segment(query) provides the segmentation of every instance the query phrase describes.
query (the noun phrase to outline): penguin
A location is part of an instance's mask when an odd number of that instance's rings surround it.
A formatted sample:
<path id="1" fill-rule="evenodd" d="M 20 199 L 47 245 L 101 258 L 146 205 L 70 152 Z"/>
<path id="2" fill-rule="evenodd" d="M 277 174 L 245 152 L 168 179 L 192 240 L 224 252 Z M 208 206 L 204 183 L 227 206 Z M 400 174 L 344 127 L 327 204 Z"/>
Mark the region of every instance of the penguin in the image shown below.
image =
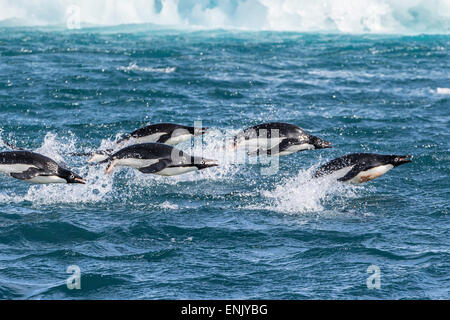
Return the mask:
<path id="1" fill-rule="evenodd" d="M 10 151 L 0 152 L 0 172 L 8 174 L 14 178 L 26 181 L 32 183 L 42 184 L 59 183 L 74 183 L 85 184 L 86 180 L 82 178 L 78 175 L 71 171 L 63 168 L 55 161 L 47 157 L 37 153 L 23 150 L 17 150 L 15 151 Z"/>
<path id="2" fill-rule="evenodd" d="M 344 182 L 348 182 L 353 184 L 357 184 L 370 181 L 384 174 L 393 168 L 406 163 L 412 162 L 412 156 L 406 155 L 385 155 L 369 153 L 353 153 L 335 159 L 319 167 L 313 175 L 313 178 L 318 178 L 327 175 L 333 175 L 339 181 Z"/>
<path id="3" fill-rule="evenodd" d="M 187 140 L 191 139 L 192 137 L 201 135 L 205 133 L 208 128 L 198 128 L 176 124 L 168 123 L 160 123 L 143 127 L 136 130 L 126 135 L 121 139 L 117 141 L 118 144 L 122 143 L 128 140 L 133 138 L 136 144 L 155 142 L 161 143 L 169 145 L 175 145 Z"/>
<path id="4" fill-rule="evenodd" d="M 180 175 L 188 172 L 200 170 L 211 167 L 217 166 L 216 161 L 199 157 L 191 156 L 178 149 L 168 145 L 159 143 L 145 143 L 128 146 L 122 149 L 107 158 L 99 163 L 108 163 L 105 173 L 111 173 L 116 166 L 126 166 L 136 169 L 145 174 L 156 174 L 166 176 Z"/>
<path id="5" fill-rule="evenodd" d="M 169 123 L 160 123 L 146 126 L 127 134 L 122 138 L 116 141 L 116 144 L 119 145 L 131 140 L 136 144 L 148 143 L 153 142 L 161 143 L 173 146 L 190 139 L 195 136 L 198 136 L 204 134 L 208 128 L 199 128 Z M 103 151 L 98 151 L 91 155 L 91 157 L 87 162 L 99 162 L 105 160 L 113 151 L 113 149 L 108 149 Z"/>
<path id="6" fill-rule="evenodd" d="M 264 153 L 273 156 L 282 156 L 305 150 L 309 150 L 327 148 L 332 148 L 332 144 L 315 136 L 309 134 L 299 127 L 293 124 L 277 122 L 269 122 L 250 127 L 245 130 L 234 137 L 233 150 L 247 145 L 249 155 L 258 155 Z"/>

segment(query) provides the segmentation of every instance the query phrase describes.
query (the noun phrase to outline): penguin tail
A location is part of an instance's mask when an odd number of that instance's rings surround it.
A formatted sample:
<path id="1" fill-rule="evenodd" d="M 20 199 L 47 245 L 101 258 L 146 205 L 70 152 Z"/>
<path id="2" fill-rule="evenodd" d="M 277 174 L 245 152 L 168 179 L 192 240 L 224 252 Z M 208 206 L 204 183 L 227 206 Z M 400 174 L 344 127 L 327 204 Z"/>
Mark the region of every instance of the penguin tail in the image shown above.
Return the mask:
<path id="1" fill-rule="evenodd" d="M 117 144 L 122 144 L 128 140 L 132 137 L 130 134 L 126 134 L 125 136 L 115 142 Z"/>

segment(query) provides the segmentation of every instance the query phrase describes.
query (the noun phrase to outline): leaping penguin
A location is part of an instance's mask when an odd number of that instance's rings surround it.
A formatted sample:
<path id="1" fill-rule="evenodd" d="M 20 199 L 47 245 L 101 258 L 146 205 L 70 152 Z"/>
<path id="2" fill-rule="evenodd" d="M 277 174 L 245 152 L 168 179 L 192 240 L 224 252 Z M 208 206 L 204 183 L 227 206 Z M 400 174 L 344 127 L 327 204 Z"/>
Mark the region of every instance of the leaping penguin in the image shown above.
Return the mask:
<path id="1" fill-rule="evenodd" d="M 216 160 L 204 159 L 206 158 L 191 156 L 178 149 L 168 145 L 159 143 L 146 143 L 128 146 L 122 149 L 105 159 L 99 163 L 108 163 L 105 173 L 111 173 L 116 166 L 125 166 L 134 168 L 145 174 L 156 174 L 166 176 L 172 176 L 216 166 Z"/>
<path id="2" fill-rule="evenodd" d="M 366 182 L 374 179 L 384 174 L 393 168 L 403 164 L 411 162 L 412 156 L 390 155 L 384 155 L 368 153 L 356 153 L 350 154 L 337 158 L 323 165 L 313 174 L 313 179 L 327 175 L 334 175 L 338 181 L 345 182 L 354 183 L 354 184 Z"/>
<path id="3" fill-rule="evenodd" d="M 145 126 L 127 134 L 116 142 L 116 144 L 121 144 L 133 139 L 133 143 L 138 144 L 155 142 L 170 145 L 175 145 L 188 140 L 196 136 L 204 134 L 208 128 L 199 128 L 169 123 L 161 123 Z M 98 162 L 106 159 L 113 151 L 111 148 L 107 150 L 95 152 L 87 162 Z"/>
<path id="4" fill-rule="evenodd" d="M 205 133 L 208 128 L 199 128 L 169 123 L 160 123 L 143 127 L 136 130 L 128 134 L 123 138 L 117 141 L 118 144 L 133 138 L 135 143 L 137 144 L 155 142 L 171 145 L 175 145 L 184 141 L 191 139 L 192 137 L 201 135 Z"/>
<path id="5" fill-rule="evenodd" d="M 270 122 L 257 125 L 246 129 L 234 137 L 233 150 L 244 146 L 248 147 L 248 154 L 254 154 L 258 155 L 264 152 L 268 155 L 277 156 L 287 155 L 293 153 L 305 150 L 319 149 L 324 148 L 332 148 L 332 144 L 315 136 L 309 134 L 299 127 L 292 124 L 276 122 Z"/>
<path id="6" fill-rule="evenodd" d="M 6 173 L 15 178 L 32 183 L 44 184 L 57 183 L 75 183 L 86 184 L 85 180 L 71 171 L 63 168 L 55 161 L 47 157 L 37 153 L 21 150 L 13 151 L 0 152 L 0 172 Z"/>

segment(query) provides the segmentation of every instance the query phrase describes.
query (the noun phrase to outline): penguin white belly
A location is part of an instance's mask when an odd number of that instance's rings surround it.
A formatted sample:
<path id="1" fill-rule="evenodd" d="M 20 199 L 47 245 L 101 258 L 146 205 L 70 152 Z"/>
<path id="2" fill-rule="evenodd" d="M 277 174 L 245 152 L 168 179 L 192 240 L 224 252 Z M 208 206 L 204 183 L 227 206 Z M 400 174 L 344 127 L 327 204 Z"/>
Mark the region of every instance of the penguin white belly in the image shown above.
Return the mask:
<path id="1" fill-rule="evenodd" d="M 331 179 L 336 179 L 336 180 L 341 178 L 345 176 L 353 167 L 354 166 L 348 166 L 350 167 L 345 167 L 341 169 L 337 170 L 333 172 L 329 175 L 326 176 L 333 178 Z"/>
<path id="2" fill-rule="evenodd" d="M 272 155 L 277 155 L 281 156 L 283 155 L 287 155 L 301 151 L 306 150 L 310 150 L 314 149 L 314 146 L 312 144 L 304 143 L 303 144 L 297 145 L 293 145 L 277 153 L 273 153 L 272 151 Z"/>
<path id="3" fill-rule="evenodd" d="M 131 158 L 128 158 L 124 159 L 118 159 L 113 161 L 115 166 L 125 166 L 137 169 L 149 166 L 158 162 L 159 162 L 159 159 L 143 159 Z"/>
<path id="4" fill-rule="evenodd" d="M 246 147 L 249 153 L 251 153 L 255 152 L 260 149 L 265 150 L 270 149 L 274 146 L 278 145 L 284 138 L 281 137 L 277 138 L 272 138 L 268 139 L 263 137 L 257 137 L 259 138 L 255 138 L 239 141 L 236 147 L 237 148 L 241 148 Z"/>
<path id="5" fill-rule="evenodd" d="M 196 171 L 199 169 L 198 168 L 194 166 L 189 166 L 191 167 L 167 167 L 160 171 L 155 173 L 156 174 L 164 176 L 170 176 L 183 174 L 189 172 Z"/>
<path id="6" fill-rule="evenodd" d="M 31 179 L 25 180 L 23 180 L 30 183 L 43 184 L 63 183 L 67 183 L 68 182 L 64 179 L 60 177 L 56 176 L 37 176 Z"/>
<path id="7" fill-rule="evenodd" d="M 183 134 L 177 136 L 171 137 L 164 143 L 170 145 L 175 145 L 188 140 L 192 138 L 194 136 L 190 134 Z"/>
<path id="8" fill-rule="evenodd" d="M 141 143 L 146 143 L 157 142 L 160 137 L 165 134 L 167 134 L 164 132 L 160 132 L 141 137 L 135 138 L 135 142 L 140 144 Z"/>
<path id="9" fill-rule="evenodd" d="M 20 173 L 25 171 L 29 169 L 30 168 L 37 168 L 36 166 L 28 164 L 3 164 L 1 165 L 0 166 L 0 172 L 3 172 L 8 174 L 11 173 Z"/>
<path id="10" fill-rule="evenodd" d="M 361 183 L 365 182 L 370 181 L 384 174 L 393 168 L 393 165 L 389 164 L 385 165 L 378 166 L 364 171 L 359 172 L 354 178 L 349 181 L 351 183 Z"/>

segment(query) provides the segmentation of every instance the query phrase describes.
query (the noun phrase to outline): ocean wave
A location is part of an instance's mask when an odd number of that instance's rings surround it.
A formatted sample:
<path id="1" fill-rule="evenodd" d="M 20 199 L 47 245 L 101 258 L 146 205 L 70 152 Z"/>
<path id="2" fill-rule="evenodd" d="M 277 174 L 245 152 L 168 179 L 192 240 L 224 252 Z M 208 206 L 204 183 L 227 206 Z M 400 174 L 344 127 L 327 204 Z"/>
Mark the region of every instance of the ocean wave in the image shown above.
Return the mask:
<path id="1" fill-rule="evenodd" d="M 0 20 L 3 26 L 34 26 L 67 25 L 75 20 L 83 26 L 108 26 L 126 24 L 149 24 L 182 28 L 268 30 L 281 31 L 363 33 L 392 33 L 396 34 L 429 33 L 449 34 L 450 29 L 450 2 L 446 0 L 381 0 L 277 0 L 239 0 L 235 1 L 221 0 L 214 1 L 204 0 L 118 0 L 114 1 L 102 0 L 95 1 L 75 0 L 46 0 L 37 2 L 21 0 L 12 1 L 0 0 Z"/>
<path id="2" fill-rule="evenodd" d="M 128 285 L 133 282 L 135 277 L 127 274 L 106 274 L 90 272 L 82 274 L 82 290 L 75 290 L 71 292 L 73 297 L 83 297 L 86 291 L 97 291 L 104 288 L 121 285 Z M 23 297 L 27 299 L 42 299 L 42 297 L 53 297 L 54 300 L 66 295 L 69 291 L 66 281 L 63 280 L 56 283 L 45 285 L 33 285 L 33 290 L 30 290 L 30 295 Z"/>
<path id="3" fill-rule="evenodd" d="M 74 241 L 89 240 L 87 241 L 99 239 L 100 234 L 68 222 L 43 222 L 41 223 L 15 224 L 2 231 L 0 238 L 3 244 L 12 244 L 33 242 L 44 243 L 69 243 Z"/>
<path id="4" fill-rule="evenodd" d="M 131 63 L 127 66 L 121 66 L 116 69 L 118 70 L 128 72 L 133 71 L 148 72 L 167 73 L 172 73 L 176 71 L 176 67 L 159 67 L 155 68 L 151 67 L 143 67 L 139 66 L 135 63 Z"/>

